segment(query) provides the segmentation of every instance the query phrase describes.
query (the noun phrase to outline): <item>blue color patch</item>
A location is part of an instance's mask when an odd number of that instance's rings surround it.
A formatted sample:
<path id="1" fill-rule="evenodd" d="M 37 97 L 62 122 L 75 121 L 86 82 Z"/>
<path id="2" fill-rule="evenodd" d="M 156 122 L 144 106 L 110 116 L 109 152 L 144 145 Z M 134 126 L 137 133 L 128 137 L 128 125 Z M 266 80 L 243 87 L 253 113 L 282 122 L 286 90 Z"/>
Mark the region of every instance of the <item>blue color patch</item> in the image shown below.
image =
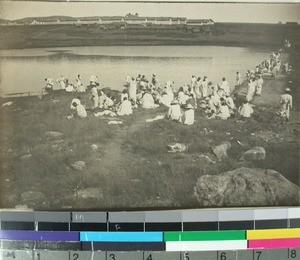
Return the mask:
<path id="1" fill-rule="evenodd" d="M 80 241 L 86 241 L 105 242 L 163 242 L 163 232 L 80 232 Z"/>

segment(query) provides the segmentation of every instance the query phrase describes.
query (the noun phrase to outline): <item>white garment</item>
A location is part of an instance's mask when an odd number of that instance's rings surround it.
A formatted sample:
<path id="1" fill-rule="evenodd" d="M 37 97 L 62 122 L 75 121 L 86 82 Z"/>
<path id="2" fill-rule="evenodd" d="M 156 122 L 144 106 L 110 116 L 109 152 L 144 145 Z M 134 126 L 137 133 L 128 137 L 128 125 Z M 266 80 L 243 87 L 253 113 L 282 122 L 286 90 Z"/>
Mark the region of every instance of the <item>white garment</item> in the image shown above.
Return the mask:
<path id="1" fill-rule="evenodd" d="M 136 80 L 131 80 L 129 84 L 129 90 L 128 88 L 129 95 L 129 99 L 135 102 L 136 102 L 137 83 Z"/>
<path id="2" fill-rule="evenodd" d="M 257 95 L 261 95 L 262 87 L 263 83 L 263 79 L 261 78 L 260 77 L 257 81 L 256 92 Z"/>
<path id="3" fill-rule="evenodd" d="M 106 97 L 103 105 L 104 109 L 106 109 L 113 106 L 114 104 L 114 102 L 111 98 L 107 97 Z"/>
<path id="4" fill-rule="evenodd" d="M 74 90 L 74 86 L 71 84 L 67 85 L 67 87 L 65 89 L 66 92 L 73 92 Z"/>
<path id="5" fill-rule="evenodd" d="M 97 88 L 95 87 L 93 87 L 91 91 L 92 92 L 92 96 L 91 100 L 93 101 L 93 108 L 97 108 L 99 104 L 99 100 Z"/>
<path id="6" fill-rule="evenodd" d="M 218 116 L 217 114 L 218 118 L 219 118 L 223 120 L 225 120 L 229 118 L 230 116 L 230 114 L 229 109 L 227 105 L 222 105 L 221 107 L 220 105 Z"/>
<path id="7" fill-rule="evenodd" d="M 98 79 L 98 77 L 94 75 L 93 74 L 90 78 L 90 82 L 92 83 L 96 83 Z"/>
<path id="8" fill-rule="evenodd" d="M 142 98 L 141 100 L 141 104 L 143 108 L 147 109 L 156 108 L 158 107 L 158 105 L 154 103 L 154 101 L 153 96 L 149 93 L 145 93 Z"/>
<path id="9" fill-rule="evenodd" d="M 62 75 L 57 81 L 60 85 L 60 89 L 65 89 L 66 88 L 65 79 Z"/>
<path id="10" fill-rule="evenodd" d="M 225 80 L 226 81 L 223 81 L 220 83 L 220 87 L 219 88 L 224 90 L 225 93 L 229 93 L 230 95 L 230 90 L 229 83 Z"/>
<path id="11" fill-rule="evenodd" d="M 254 112 L 252 106 L 248 103 L 243 104 L 239 109 L 238 112 L 240 116 L 246 118 L 250 118 L 253 113 Z"/>
<path id="12" fill-rule="evenodd" d="M 120 116 L 127 115 L 131 115 L 133 113 L 132 106 L 131 102 L 128 100 L 124 100 L 120 105 L 118 109 L 117 110 L 117 114 Z"/>
<path id="13" fill-rule="evenodd" d="M 189 96 L 184 93 L 185 92 L 180 91 L 178 94 L 178 98 L 180 105 L 185 105 L 187 100 L 189 99 Z"/>
<path id="14" fill-rule="evenodd" d="M 256 83 L 252 81 L 248 84 L 248 86 L 246 100 L 246 101 L 250 102 L 252 100 L 256 90 Z"/>
<path id="15" fill-rule="evenodd" d="M 165 94 L 163 94 L 160 100 L 161 103 L 166 106 L 169 107 L 174 98 L 174 94 L 171 88 L 167 89 L 165 92 Z"/>
<path id="16" fill-rule="evenodd" d="M 184 124 L 186 125 L 190 125 L 194 124 L 194 109 L 188 109 L 190 110 L 186 110 L 184 113 Z"/>
<path id="17" fill-rule="evenodd" d="M 208 83 L 205 79 L 205 81 L 202 81 L 201 86 L 202 97 L 204 98 L 208 96 Z"/>
<path id="18" fill-rule="evenodd" d="M 78 104 L 76 108 L 77 114 L 80 118 L 84 118 L 87 117 L 87 113 L 83 105 L 82 104 Z"/>
<path id="19" fill-rule="evenodd" d="M 281 107 L 281 111 L 280 112 L 282 117 L 284 117 L 289 118 L 290 110 L 292 107 L 292 96 L 289 94 L 284 94 L 282 95 L 281 96 L 280 103 Z"/>
<path id="20" fill-rule="evenodd" d="M 181 109 L 179 104 L 172 104 L 169 108 L 167 115 L 167 117 L 171 120 L 173 120 L 181 122 L 181 115 L 182 117 Z"/>

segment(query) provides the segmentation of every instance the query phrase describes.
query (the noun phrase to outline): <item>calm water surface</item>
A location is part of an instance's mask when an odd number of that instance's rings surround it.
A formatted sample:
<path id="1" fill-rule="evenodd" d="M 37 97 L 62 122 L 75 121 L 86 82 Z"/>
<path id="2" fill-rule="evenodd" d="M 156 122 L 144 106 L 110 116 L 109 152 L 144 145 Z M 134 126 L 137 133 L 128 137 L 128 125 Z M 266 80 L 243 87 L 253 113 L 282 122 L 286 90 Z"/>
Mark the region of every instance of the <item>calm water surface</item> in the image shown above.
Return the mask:
<path id="1" fill-rule="evenodd" d="M 57 79 L 62 75 L 68 78 L 70 82 L 75 82 L 76 75 L 80 73 L 84 85 L 88 85 L 90 75 L 97 75 L 102 86 L 120 90 L 123 88 L 124 77 L 128 74 L 133 75 L 144 74 L 150 80 L 153 73 L 157 75 L 161 84 L 169 80 L 173 80 L 177 88 L 185 83 L 189 83 L 191 75 L 202 76 L 206 75 L 214 83 L 218 83 L 222 77 L 226 77 L 230 84 L 234 85 L 236 71 L 240 71 L 244 76 L 245 71 L 254 67 L 269 56 L 271 50 L 234 47 L 204 46 L 102 46 L 100 47 L 82 47 L 27 49 L 23 50 L 6 50 L 0 51 L 0 93 L 2 96 L 9 93 L 28 92 L 39 92 L 44 85 L 44 79 L 50 77 Z M 60 88 L 57 83 L 56 88 Z"/>

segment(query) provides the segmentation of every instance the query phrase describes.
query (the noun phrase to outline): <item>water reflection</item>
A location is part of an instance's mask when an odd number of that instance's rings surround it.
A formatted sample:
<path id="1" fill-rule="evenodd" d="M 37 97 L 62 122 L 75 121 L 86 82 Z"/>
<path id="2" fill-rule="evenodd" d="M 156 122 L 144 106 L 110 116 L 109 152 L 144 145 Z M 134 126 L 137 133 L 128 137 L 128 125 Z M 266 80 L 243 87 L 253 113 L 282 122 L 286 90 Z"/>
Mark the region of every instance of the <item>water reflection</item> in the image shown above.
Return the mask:
<path id="1" fill-rule="evenodd" d="M 104 46 L 106 47 L 90 47 L 62 48 L 19 50 L 17 52 L 7 51 L 1 51 L 0 63 L 1 95 L 11 93 L 32 91 L 33 92 L 40 91 L 44 84 L 44 78 L 49 77 L 58 78 L 62 75 L 68 78 L 73 83 L 78 73 L 83 78 L 83 84 L 88 84 L 89 77 L 93 74 L 98 75 L 101 85 L 115 89 L 122 89 L 124 77 L 128 74 L 134 75 L 141 74 L 145 74 L 150 80 L 152 73 L 156 74 L 162 83 L 168 80 L 174 80 L 176 88 L 189 81 L 191 75 L 206 76 L 215 83 L 219 82 L 224 75 L 233 86 L 235 79 L 235 71 L 241 71 L 242 75 L 248 69 L 253 67 L 269 56 L 269 51 L 264 50 L 230 47 L 202 46 L 125 46 L 120 47 L 116 46 L 112 47 Z"/>

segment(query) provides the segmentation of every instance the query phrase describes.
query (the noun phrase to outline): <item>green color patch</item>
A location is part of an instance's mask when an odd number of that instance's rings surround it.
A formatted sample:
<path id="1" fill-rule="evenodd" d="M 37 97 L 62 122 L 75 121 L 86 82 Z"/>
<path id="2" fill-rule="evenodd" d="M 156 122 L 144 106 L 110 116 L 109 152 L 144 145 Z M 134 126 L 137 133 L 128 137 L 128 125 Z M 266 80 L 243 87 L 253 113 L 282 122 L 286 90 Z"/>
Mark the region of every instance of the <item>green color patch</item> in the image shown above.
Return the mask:
<path id="1" fill-rule="evenodd" d="M 239 230 L 237 231 L 214 231 L 184 232 L 164 232 L 164 241 L 203 241 L 222 240 L 242 240 L 246 239 L 246 231 L 244 230 Z"/>

